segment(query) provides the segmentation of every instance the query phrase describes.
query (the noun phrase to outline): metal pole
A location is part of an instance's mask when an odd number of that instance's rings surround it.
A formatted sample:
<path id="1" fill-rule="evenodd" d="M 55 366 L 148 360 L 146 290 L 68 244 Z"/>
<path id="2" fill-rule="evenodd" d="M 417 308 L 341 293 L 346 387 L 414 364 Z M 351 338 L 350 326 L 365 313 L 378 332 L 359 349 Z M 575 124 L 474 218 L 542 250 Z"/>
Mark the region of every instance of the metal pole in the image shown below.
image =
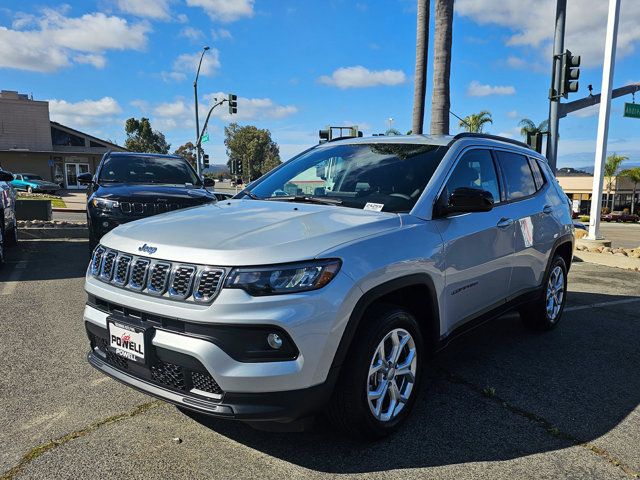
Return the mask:
<path id="1" fill-rule="evenodd" d="M 211 47 L 205 46 L 203 49 L 199 62 L 197 71 L 193 86 L 194 86 L 194 98 L 195 110 L 196 132 L 196 142 L 197 144 L 200 137 L 199 121 L 197 84 L 202 63 L 204 55 L 209 49 Z M 196 171 L 199 176 L 201 171 L 200 164 L 200 147 L 196 144 Z"/>
<path id="2" fill-rule="evenodd" d="M 608 132 L 611 104 L 612 88 L 614 71 L 620 8 L 620 0 L 610 0 L 605 44 L 601 96 L 601 105 L 599 113 L 599 119 L 595 157 L 594 175 L 589 227 L 587 239 L 592 240 L 602 239 L 599 229 L 602 203 L 603 179 L 604 164 L 606 160 Z"/>
<path id="3" fill-rule="evenodd" d="M 549 137 L 547 143 L 547 158 L 552 171 L 555 173 L 557 166 L 557 154 L 559 121 L 558 113 L 560 102 L 559 96 L 561 77 L 561 63 L 558 56 L 563 54 L 564 50 L 564 44 L 566 17 L 566 8 L 567 0 L 557 0 L 555 33 L 554 35 L 552 81 L 551 89 L 549 115 Z"/>

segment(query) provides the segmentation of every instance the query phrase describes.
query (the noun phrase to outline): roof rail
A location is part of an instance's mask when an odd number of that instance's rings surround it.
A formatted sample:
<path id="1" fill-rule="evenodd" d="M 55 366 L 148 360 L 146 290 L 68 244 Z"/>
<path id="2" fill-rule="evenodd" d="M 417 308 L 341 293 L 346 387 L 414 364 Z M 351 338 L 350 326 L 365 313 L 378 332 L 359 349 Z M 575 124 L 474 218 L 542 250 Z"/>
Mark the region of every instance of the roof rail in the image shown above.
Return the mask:
<path id="1" fill-rule="evenodd" d="M 451 143 L 457 140 L 464 138 L 482 138 L 510 143 L 528 149 L 532 149 L 529 145 L 523 142 L 516 140 L 508 138 L 495 135 L 480 133 L 467 132 L 463 132 L 455 135 L 453 138 Z"/>

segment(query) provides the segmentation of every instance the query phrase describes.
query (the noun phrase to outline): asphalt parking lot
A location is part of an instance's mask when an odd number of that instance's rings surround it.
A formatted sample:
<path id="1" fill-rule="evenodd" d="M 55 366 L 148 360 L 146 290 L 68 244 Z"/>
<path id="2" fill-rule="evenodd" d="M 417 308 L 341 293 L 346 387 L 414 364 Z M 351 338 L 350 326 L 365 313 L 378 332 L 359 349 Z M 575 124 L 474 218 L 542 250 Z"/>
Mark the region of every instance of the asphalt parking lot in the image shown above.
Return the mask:
<path id="1" fill-rule="evenodd" d="M 568 305 L 562 322 L 554 332 L 535 335 L 523 329 L 516 315 L 502 317 L 451 343 L 429 366 L 426 385 L 411 421 L 397 436 L 376 443 L 360 444 L 335 435 L 321 422 L 312 433 L 272 433 L 256 431 L 242 424 L 187 416 L 171 406 L 134 391 L 99 374 L 84 360 L 88 344 L 81 319 L 84 303 L 83 278 L 88 256 L 86 241 L 23 241 L 19 250 L 10 249 L 7 267 L 0 272 L 0 314 L 3 331 L 0 340 L 0 478 L 272 478 L 322 478 L 336 476 L 368 478 L 519 478 L 636 478 L 640 476 L 640 274 L 586 263 L 575 263 L 570 274 Z"/>

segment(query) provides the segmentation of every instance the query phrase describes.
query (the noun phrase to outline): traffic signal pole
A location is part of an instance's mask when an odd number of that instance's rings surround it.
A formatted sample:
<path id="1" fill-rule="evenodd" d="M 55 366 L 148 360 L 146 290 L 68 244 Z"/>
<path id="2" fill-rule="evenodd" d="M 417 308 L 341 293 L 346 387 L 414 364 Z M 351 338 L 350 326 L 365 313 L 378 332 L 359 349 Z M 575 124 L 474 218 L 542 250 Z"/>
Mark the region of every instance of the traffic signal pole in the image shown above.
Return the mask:
<path id="1" fill-rule="evenodd" d="M 620 10 L 620 0 L 610 0 L 609 5 L 607 27 L 605 43 L 601 97 L 601 106 L 599 112 L 599 119 L 596 146 L 593 187 L 591 203 L 589 228 L 587 240 L 602 240 L 599 229 L 602 204 L 603 178 L 604 165 L 606 160 L 608 133 L 615 62 L 615 58 Z"/>
<path id="2" fill-rule="evenodd" d="M 559 120 L 560 94 L 562 71 L 562 63 L 560 59 L 564 51 L 564 43 L 566 19 L 566 10 L 567 0 L 557 0 L 555 32 L 554 36 L 553 57 L 552 82 L 550 95 L 549 120 L 549 135 L 546 154 L 551 169 L 555 173 L 557 166 L 557 155 Z"/>

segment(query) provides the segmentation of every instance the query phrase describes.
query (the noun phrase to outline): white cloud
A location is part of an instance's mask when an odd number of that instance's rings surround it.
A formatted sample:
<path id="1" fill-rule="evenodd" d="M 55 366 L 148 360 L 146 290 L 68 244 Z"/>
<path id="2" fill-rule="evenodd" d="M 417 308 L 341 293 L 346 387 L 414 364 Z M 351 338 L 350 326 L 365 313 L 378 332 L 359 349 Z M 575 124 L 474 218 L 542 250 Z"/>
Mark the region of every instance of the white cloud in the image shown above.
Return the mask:
<path id="1" fill-rule="evenodd" d="M 181 81 L 191 77 L 195 77 L 202 52 L 197 52 L 192 54 L 182 54 L 177 57 L 173 64 L 171 71 L 165 71 L 161 72 L 161 77 L 166 81 Z M 203 57 L 200 73 L 201 76 L 211 76 L 216 74 L 221 65 L 219 59 L 219 51 L 212 47 Z"/>
<path id="2" fill-rule="evenodd" d="M 512 67 L 513 68 L 520 69 L 528 66 L 529 64 L 528 62 L 520 57 L 519 57 L 512 55 L 508 57 L 506 62 L 508 66 Z"/>
<path id="3" fill-rule="evenodd" d="M 160 20 L 164 20 L 170 18 L 170 12 L 168 0 L 117 0 L 117 7 L 123 12 L 137 16 Z"/>
<path id="4" fill-rule="evenodd" d="M 62 100 L 52 99 L 48 100 L 51 119 L 58 122 L 71 127 L 96 126 L 111 122 L 117 120 L 117 116 L 122 110 L 117 101 L 111 97 L 104 97 L 98 100 L 85 100 L 73 103 Z"/>
<path id="5" fill-rule="evenodd" d="M 279 120 L 297 113 L 298 109 L 292 105 L 281 105 L 268 98 L 254 98 L 238 97 L 238 113 L 233 115 L 228 114 L 228 107 L 226 103 L 218 107 L 213 112 L 211 116 L 226 122 L 237 121 Z M 168 131 L 188 129 L 192 130 L 195 124 L 194 103 L 178 97 L 175 101 L 159 103 L 151 107 L 148 103 L 141 100 L 135 100 L 135 105 L 143 111 L 150 111 L 152 115 L 152 125 L 162 131 Z M 221 99 L 226 97 L 227 93 L 218 92 L 205 95 L 199 105 L 200 126 L 202 127 L 210 107 L 214 102 L 214 98 Z"/>
<path id="6" fill-rule="evenodd" d="M 362 66 L 355 66 L 351 67 L 342 67 L 335 70 L 330 76 L 325 75 L 318 78 L 319 82 L 328 85 L 335 86 L 342 89 L 352 88 L 371 87 L 385 85 L 398 85 L 406 82 L 407 78 L 404 72 L 399 70 L 382 70 L 376 71 L 370 70 Z"/>
<path id="7" fill-rule="evenodd" d="M 298 112 L 298 108 L 293 105 L 279 105 L 269 98 L 249 98 L 238 96 L 238 113 L 233 115 L 228 114 L 228 108 L 226 103 L 214 110 L 213 115 L 228 121 L 244 121 L 251 120 L 272 119 L 276 120 L 290 116 Z M 221 92 L 209 94 L 204 97 L 208 104 L 213 104 L 213 98 L 221 99 L 226 97 L 226 93 Z"/>
<path id="8" fill-rule="evenodd" d="M 535 8 L 527 8 L 521 0 L 457 0 L 455 6 L 457 14 L 469 17 L 481 25 L 496 24 L 510 29 L 512 34 L 507 41 L 508 46 L 537 48 L 539 53 L 546 61 L 551 52 L 554 30 L 556 0 L 540 0 L 535 3 Z M 583 65 L 590 67 L 602 64 L 608 7 L 608 2 L 599 0 L 568 1 L 566 44 L 574 53 L 582 55 Z M 622 2 L 618 40 L 617 59 L 633 53 L 635 47 L 640 41 L 640 29 L 636 28 L 640 21 L 640 2 L 636 1 Z"/>
<path id="9" fill-rule="evenodd" d="M 599 104 L 595 105 L 592 105 L 588 107 L 582 109 L 568 114 L 570 116 L 581 118 L 586 118 L 598 116 L 599 112 Z"/>
<path id="10" fill-rule="evenodd" d="M 74 59 L 77 63 L 84 64 L 88 64 L 92 65 L 97 68 L 101 69 L 105 67 L 106 63 L 106 59 L 104 55 L 98 54 L 79 54 L 74 57 Z"/>
<path id="11" fill-rule="evenodd" d="M 212 20 L 224 22 L 231 22 L 244 17 L 249 17 L 253 16 L 254 12 L 253 8 L 254 0 L 187 0 L 187 5 L 193 7 L 202 7 Z"/>
<path id="12" fill-rule="evenodd" d="M 512 110 L 507 112 L 507 116 L 510 118 L 516 118 L 518 117 L 518 113 L 517 110 Z"/>
<path id="13" fill-rule="evenodd" d="M 201 30 L 190 26 L 184 28 L 180 31 L 179 36 L 186 38 L 194 42 L 203 39 L 205 35 Z"/>
<path id="14" fill-rule="evenodd" d="M 467 89 L 467 95 L 474 97 L 480 97 L 492 95 L 512 95 L 516 93 L 515 87 L 511 86 L 494 86 L 486 84 L 482 84 L 474 79 L 469 85 Z"/>
<path id="15" fill-rule="evenodd" d="M 217 40 L 227 39 L 231 39 L 233 38 L 231 33 L 229 30 L 222 28 L 218 28 L 220 29 L 212 29 L 211 32 L 212 39 Z"/>
<path id="16" fill-rule="evenodd" d="M 98 68 L 104 67 L 106 60 L 104 53 L 109 50 L 140 50 L 146 47 L 147 39 L 146 35 L 151 28 L 144 22 L 131 24 L 124 19 L 116 16 L 108 16 L 102 13 L 92 13 L 73 18 L 65 16 L 63 12 L 50 9 L 44 9 L 42 16 L 37 18 L 31 16 L 28 23 L 23 16 L 17 23 L 20 28 L 31 25 L 36 27 L 25 30 L 14 28 L 0 27 L 0 68 L 10 68 L 43 72 L 51 72 L 71 65 L 75 62 L 92 64 Z"/>

